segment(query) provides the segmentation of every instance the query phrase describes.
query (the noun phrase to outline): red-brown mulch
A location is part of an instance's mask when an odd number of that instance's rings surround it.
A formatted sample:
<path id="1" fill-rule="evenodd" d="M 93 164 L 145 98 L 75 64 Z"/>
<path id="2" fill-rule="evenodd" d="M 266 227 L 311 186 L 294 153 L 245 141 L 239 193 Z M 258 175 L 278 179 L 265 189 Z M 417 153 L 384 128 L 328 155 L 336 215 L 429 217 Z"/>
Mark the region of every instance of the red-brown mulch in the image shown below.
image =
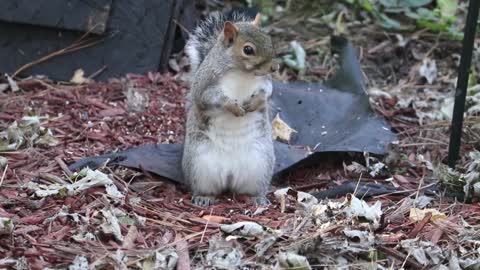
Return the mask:
<path id="1" fill-rule="evenodd" d="M 98 249 L 117 250 L 118 244 L 110 239 L 105 242 L 91 241 L 81 244 L 72 240 L 72 236 L 77 232 L 77 224 L 65 217 L 48 220 L 60 212 L 62 205 L 69 206 L 69 213 L 76 213 L 92 219 L 99 213 L 95 209 L 105 204 L 100 198 L 104 192 L 104 188 L 91 188 L 74 197 L 49 197 L 42 199 L 37 198 L 22 185 L 34 179 L 45 184 L 52 183 L 42 177 L 46 174 L 63 177 L 64 173 L 58 162 L 59 158 L 68 164 L 84 157 L 125 149 L 132 146 L 149 143 L 172 143 L 181 142 L 183 138 L 184 102 L 186 87 L 170 74 L 160 75 L 151 73 L 146 76 L 129 75 L 126 79 L 134 82 L 136 87 L 146 89 L 150 97 L 147 109 L 140 113 L 129 113 L 126 108 L 124 90 L 126 82 L 118 80 L 108 83 L 94 83 L 78 86 L 60 85 L 47 81 L 32 80 L 19 82 L 21 91 L 4 95 L 0 102 L 1 114 L 0 130 L 4 130 L 14 121 L 31 112 L 41 116 L 49 116 L 49 120 L 43 124 L 60 140 L 60 144 L 53 147 L 31 147 L 1 154 L 8 158 L 8 167 L 0 192 L 0 216 L 12 218 L 15 225 L 12 239 L 0 239 L 0 251 L 7 257 L 17 257 L 26 256 L 33 268 L 41 268 L 70 263 L 76 255 Z M 147 226 L 140 228 L 133 251 L 144 249 L 149 250 L 189 235 L 193 236 L 189 241 L 189 248 L 207 247 L 208 237 L 218 231 L 218 224 L 200 218 L 205 215 L 217 215 L 223 217 L 226 223 L 252 220 L 273 228 L 278 228 L 293 213 L 281 214 L 278 206 L 273 206 L 258 216 L 252 217 L 255 208 L 249 198 L 241 196 L 232 198 L 228 196 L 209 210 L 195 206 L 190 201 L 190 194 L 181 187 L 155 176 L 135 176 L 129 173 L 129 189 L 119 177 L 113 177 L 118 187 L 129 195 L 120 207 L 130 215 L 136 214 L 147 217 Z M 143 199 L 141 206 L 129 203 L 129 199 L 139 196 Z M 128 232 L 128 227 L 123 223 L 122 232 Z M 199 243 L 201 237 L 206 239 Z"/>
<path id="2" fill-rule="evenodd" d="M 93 260 L 102 258 L 108 253 L 113 253 L 121 247 L 126 254 L 134 256 L 167 246 L 178 247 L 186 243 L 191 253 L 204 252 L 208 247 L 208 239 L 219 232 L 219 223 L 201 218 L 207 215 L 219 216 L 223 223 L 234 223 L 240 221 L 252 221 L 276 229 L 295 226 L 301 221 L 294 206 L 287 206 L 286 211 L 282 213 L 278 202 L 269 194 L 273 204 L 265 211 L 257 215 L 252 215 L 257 209 L 246 196 L 225 196 L 222 201 L 208 209 L 193 205 L 190 201 L 191 194 L 182 187 L 155 176 L 122 169 L 104 170 L 114 180 L 115 184 L 126 196 L 123 201 L 105 197 L 105 188 L 90 188 L 73 197 L 53 196 L 39 198 L 23 185 L 34 179 L 39 183 L 52 184 L 47 174 L 66 179 L 61 160 L 67 163 L 83 158 L 147 143 L 174 143 L 183 141 L 184 99 L 187 87 L 171 74 L 150 73 L 144 76 L 130 75 L 124 80 L 116 80 L 106 83 L 92 83 L 80 86 L 62 85 L 47 81 L 31 80 L 18 82 L 22 91 L 0 95 L 0 130 L 4 130 L 14 121 L 32 111 L 41 116 L 49 115 L 49 120 L 42 125 L 51 129 L 61 143 L 55 147 L 30 147 L 0 154 L 8 158 L 8 168 L 0 188 L 0 217 L 12 218 L 15 227 L 11 237 L 0 237 L 0 253 L 3 257 L 26 258 L 33 270 L 70 264 L 76 255 L 84 255 Z M 358 175 L 345 172 L 342 167 L 298 170 L 285 177 L 279 186 L 292 186 L 307 192 L 340 183 L 345 180 L 358 179 Z M 425 222 L 421 227 L 407 220 L 407 212 L 397 215 L 378 232 L 384 234 L 385 245 L 392 245 L 403 239 L 419 235 L 426 239 L 439 240 L 443 232 Z M 144 225 L 121 223 L 122 234 L 132 238 L 123 246 L 108 235 L 98 232 L 98 225 L 95 221 L 101 219 L 100 210 L 106 207 L 120 208 L 129 217 L 134 219 L 136 214 L 147 218 Z M 407 169 L 402 175 L 395 175 L 392 182 L 411 191 L 405 193 L 374 198 L 393 208 L 403 198 L 415 193 L 420 179 L 425 179 L 426 169 L 415 161 L 415 149 L 411 149 Z M 150 96 L 146 111 L 138 113 L 129 113 L 125 104 L 124 88 L 132 83 Z M 458 204 L 450 209 L 451 213 L 478 213 L 478 206 Z M 94 232 L 96 240 L 75 240 L 74 236 L 80 231 Z M 69 214 L 78 214 L 90 222 L 77 222 L 70 216 L 57 216 L 65 205 Z M 253 255 L 251 248 L 257 240 L 242 240 L 249 257 Z M 307 226 L 299 229 L 302 234 L 315 228 Z M 381 181 L 385 178 L 369 179 L 364 176 L 361 181 Z M 392 109 L 387 106 L 384 112 L 395 114 Z M 475 218 L 473 214 L 465 219 L 471 221 Z M 395 127 L 399 128 L 401 124 L 393 121 Z M 387 216 L 392 218 L 392 213 L 387 211 Z M 141 198 L 141 203 L 136 202 L 137 197 Z"/>

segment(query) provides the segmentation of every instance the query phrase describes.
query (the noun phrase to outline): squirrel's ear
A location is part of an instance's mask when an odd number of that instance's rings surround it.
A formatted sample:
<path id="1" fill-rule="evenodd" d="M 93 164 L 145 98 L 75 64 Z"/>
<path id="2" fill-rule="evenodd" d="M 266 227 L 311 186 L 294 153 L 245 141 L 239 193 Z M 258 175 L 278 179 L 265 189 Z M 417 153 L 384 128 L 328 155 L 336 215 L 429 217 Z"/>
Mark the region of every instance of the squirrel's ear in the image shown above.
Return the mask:
<path id="1" fill-rule="evenodd" d="M 261 23 L 261 14 L 259 13 L 258 12 L 255 18 L 253 22 L 252 20 L 252 24 L 253 24 L 258 27 L 260 27 Z"/>
<path id="2" fill-rule="evenodd" d="M 224 42 L 225 46 L 228 46 L 233 43 L 236 38 L 237 34 L 237 28 L 233 23 L 229 21 L 225 21 L 224 26 Z"/>

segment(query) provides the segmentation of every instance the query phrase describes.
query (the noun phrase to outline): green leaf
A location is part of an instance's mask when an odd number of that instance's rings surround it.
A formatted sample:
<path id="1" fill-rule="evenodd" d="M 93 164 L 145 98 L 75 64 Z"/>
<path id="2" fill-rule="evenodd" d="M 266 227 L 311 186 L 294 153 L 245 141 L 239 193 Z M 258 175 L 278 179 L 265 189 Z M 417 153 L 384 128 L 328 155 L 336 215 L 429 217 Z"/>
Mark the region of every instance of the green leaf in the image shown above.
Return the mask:
<path id="1" fill-rule="evenodd" d="M 404 0 L 404 5 L 408 6 L 409 7 L 421 7 L 429 4 L 432 3 L 433 0 Z"/>
<path id="2" fill-rule="evenodd" d="M 439 32 L 443 32 L 448 30 L 448 25 L 447 25 L 443 23 L 434 22 L 426 20 L 420 20 L 417 22 L 420 27 L 426 28 L 430 30 Z"/>
<path id="3" fill-rule="evenodd" d="M 131 218 L 127 216 L 123 216 L 118 218 L 119 223 L 131 225 L 135 224 L 135 221 Z"/>
<path id="4" fill-rule="evenodd" d="M 380 0 L 379 3 L 385 7 L 391 8 L 392 7 L 399 7 L 401 5 L 399 0 Z"/>
<path id="5" fill-rule="evenodd" d="M 428 9 L 424 8 L 419 8 L 418 10 L 417 8 L 417 13 L 422 20 L 436 21 L 440 21 L 440 17 L 434 12 Z"/>
<path id="6" fill-rule="evenodd" d="M 407 10 L 406 10 L 404 14 L 408 17 L 412 19 L 417 20 L 421 18 L 419 14 L 417 12 L 413 12 L 413 11 L 409 9 Z"/>
<path id="7" fill-rule="evenodd" d="M 393 13 L 397 14 L 399 13 L 403 13 L 407 12 L 409 8 L 401 7 L 394 7 L 390 8 L 386 8 L 384 11 L 384 12 L 389 13 Z"/>
<path id="8" fill-rule="evenodd" d="M 379 0 L 380 4 L 387 8 L 415 8 L 424 6 L 429 4 L 434 0 Z"/>
<path id="9" fill-rule="evenodd" d="M 370 12 L 374 12 L 376 9 L 369 0 L 357 0 L 360 2 L 358 2 L 362 8 L 363 8 L 367 11 Z"/>
<path id="10" fill-rule="evenodd" d="M 400 22 L 396 20 L 390 18 L 384 14 L 380 13 L 377 17 L 377 23 L 381 26 L 388 29 L 395 29 L 399 30 L 403 29 Z"/>
<path id="11" fill-rule="evenodd" d="M 458 0 L 437 0 L 437 4 L 440 10 L 440 13 L 442 17 L 449 18 L 454 18 L 455 20 L 456 11 L 457 13 L 458 4 Z"/>

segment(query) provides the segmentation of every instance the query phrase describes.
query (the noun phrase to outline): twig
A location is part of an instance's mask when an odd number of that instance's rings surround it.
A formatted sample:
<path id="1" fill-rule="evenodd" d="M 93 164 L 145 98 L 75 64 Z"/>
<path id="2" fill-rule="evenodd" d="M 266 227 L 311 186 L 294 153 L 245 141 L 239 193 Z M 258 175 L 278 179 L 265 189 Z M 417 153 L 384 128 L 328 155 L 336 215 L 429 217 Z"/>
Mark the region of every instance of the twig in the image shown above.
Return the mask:
<path id="1" fill-rule="evenodd" d="M 172 19 L 174 23 L 178 26 L 190 36 L 192 35 L 190 31 L 184 26 L 176 20 L 174 19 Z"/>
<path id="2" fill-rule="evenodd" d="M 421 137 L 416 137 L 419 139 L 428 141 L 439 144 L 448 145 L 448 143 L 433 139 L 429 138 Z"/>
<path id="3" fill-rule="evenodd" d="M 72 172 L 65 163 L 60 157 L 55 157 L 55 160 L 65 173 L 68 177 L 70 177 L 74 174 Z"/>
<path id="4" fill-rule="evenodd" d="M 354 191 L 353 193 L 354 197 L 356 193 L 357 193 L 359 185 L 361 181 L 362 175 L 364 173 L 360 173 L 359 179 L 358 180 Z"/>
<path id="5" fill-rule="evenodd" d="M 399 147 L 407 147 L 420 146 L 437 145 L 443 145 L 439 143 L 433 143 L 427 142 L 425 143 L 417 143 L 403 144 L 399 144 Z"/>
<path id="6" fill-rule="evenodd" d="M 389 193 L 376 196 L 372 197 L 374 198 L 378 198 L 377 199 L 385 197 L 392 195 L 407 193 L 411 192 L 415 192 L 415 193 L 419 191 L 418 187 L 417 189 L 410 189 L 401 191 L 397 191 Z M 436 185 L 436 183 L 433 183 L 429 184 L 420 188 L 420 190 L 424 190 L 432 186 Z"/>
<path id="7" fill-rule="evenodd" d="M 407 255 L 401 266 L 401 269 L 404 269 L 405 265 L 407 261 L 410 257 L 411 253 L 411 250 L 410 250 Z"/>
<path id="8" fill-rule="evenodd" d="M 425 55 L 424 57 L 426 58 L 430 57 L 430 56 L 433 52 L 435 50 L 438 48 L 439 41 L 441 36 L 441 33 L 439 33 L 436 38 L 435 41 L 434 45 L 433 45 Z"/>
<path id="9" fill-rule="evenodd" d="M 88 78 L 88 79 L 92 79 L 94 78 L 100 74 L 105 70 L 107 69 L 107 67 L 105 64 L 103 67 L 91 74 Z"/>
<path id="10" fill-rule="evenodd" d="M 85 48 L 93 46 L 105 40 L 105 39 L 106 38 L 95 41 L 88 43 L 88 39 L 87 41 L 84 40 L 90 33 L 95 27 L 94 27 L 88 31 L 78 39 L 69 46 L 49 54 L 36 60 L 26 64 L 22 66 L 13 73 L 11 77 L 14 78 L 20 73 L 25 70 L 33 66 L 46 61 L 57 56 L 77 51 L 82 49 Z"/>
<path id="11" fill-rule="evenodd" d="M 151 222 L 157 224 L 173 228 L 176 228 L 191 232 L 196 232 L 194 231 L 182 226 L 167 222 L 154 219 L 148 218 L 146 218 L 146 220 Z"/>
<path id="12" fill-rule="evenodd" d="M 292 233 L 294 235 L 296 235 L 300 230 L 307 222 L 307 221 L 311 220 L 311 215 L 309 214 L 305 216 L 297 227 L 295 228 L 294 229 Z"/>
<path id="13" fill-rule="evenodd" d="M 415 238 L 418 234 L 426 225 L 430 220 L 432 218 L 432 214 L 431 212 L 427 212 L 424 217 L 421 221 L 421 222 L 416 225 L 408 235 L 408 239 L 410 239 Z"/>
<path id="14" fill-rule="evenodd" d="M 420 192 L 422 189 L 423 184 L 424 180 L 424 174 L 420 179 L 416 194 L 414 202 L 413 201 L 415 208 L 416 206 L 417 200 L 420 194 Z"/>
<path id="15" fill-rule="evenodd" d="M 181 240 L 177 243 L 176 248 L 177 252 L 179 256 L 179 258 L 177 262 L 177 268 L 175 269 L 182 270 L 190 270 L 190 259 L 188 249 L 188 245 L 187 241 L 183 240 Z"/>
<path id="16" fill-rule="evenodd" d="M 68 184 L 68 183 L 59 177 L 55 175 L 49 173 L 43 172 L 39 172 L 38 175 L 39 177 L 49 181 L 63 185 Z"/>
<path id="17" fill-rule="evenodd" d="M 83 45 L 74 44 L 70 46 L 60 50 L 56 51 L 41 58 L 26 64 L 21 67 L 14 72 L 11 77 L 14 78 L 20 73 L 29 68 L 33 66 L 41 63 L 58 56 L 69 53 L 74 52 L 81 49 L 93 46 L 103 40 L 99 40 L 101 41 L 98 41 Z"/>
<path id="18" fill-rule="evenodd" d="M 146 203 L 140 203 L 144 205 L 132 205 L 132 207 L 137 207 L 145 211 L 150 212 L 156 215 L 161 216 L 166 216 L 175 220 L 181 222 L 191 225 L 193 223 L 189 221 L 173 215 L 167 215 L 166 213 L 157 211 L 151 207 L 145 204 Z"/>
<path id="19" fill-rule="evenodd" d="M 391 256 L 398 260 L 403 262 L 414 269 L 419 269 L 419 270 L 423 268 L 423 266 L 410 258 L 399 252 L 393 249 L 383 246 L 377 246 L 376 249 Z"/>
<path id="20" fill-rule="evenodd" d="M 200 241 L 200 243 L 202 243 L 204 238 L 204 236 L 206 232 L 209 222 L 209 220 L 208 218 L 203 231 L 202 234 Z M 212 215 L 213 211 L 213 207 L 210 211 L 210 215 Z"/>
<path id="21" fill-rule="evenodd" d="M 155 249 L 154 251 L 160 251 L 170 247 L 177 244 L 182 241 L 186 241 L 201 235 L 201 232 L 196 232 L 192 234 L 185 237 L 181 239 L 175 240 L 174 242 L 167 244 Z M 127 266 L 135 265 L 138 262 L 144 259 L 145 258 L 139 258 L 139 259 L 131 261 L 127 263 Z"/>
<path id="22" fill-rule="evenodd" d="M 6 164 L 6 165 L 3 172 L 2 176 L 0 180 L 0 187 L 2 186 L 6 173 L 6 172 L 8 168 L 8 164 Z"/>

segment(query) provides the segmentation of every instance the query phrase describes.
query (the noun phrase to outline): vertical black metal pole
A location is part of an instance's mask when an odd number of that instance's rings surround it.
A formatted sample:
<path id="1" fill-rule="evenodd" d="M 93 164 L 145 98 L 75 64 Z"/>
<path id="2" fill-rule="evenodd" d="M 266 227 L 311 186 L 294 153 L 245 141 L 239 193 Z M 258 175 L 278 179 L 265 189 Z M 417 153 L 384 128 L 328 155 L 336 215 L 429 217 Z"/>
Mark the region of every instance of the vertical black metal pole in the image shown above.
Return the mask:
<path id="1" fill-rule="evenodd" d="M 477 22 L 478 20 L 480 0 L 470 0 L 469 3 L 468 11 L 464 33 L 460 63 L 458 71 L 457 86 L 455 94 L 455 99 L 452 122 L 448 158 L 448 163 L 449 167 L 453 168 L 458 158 L 460 149 L 464 113 L 470 67 L 474 43 Z"/>

